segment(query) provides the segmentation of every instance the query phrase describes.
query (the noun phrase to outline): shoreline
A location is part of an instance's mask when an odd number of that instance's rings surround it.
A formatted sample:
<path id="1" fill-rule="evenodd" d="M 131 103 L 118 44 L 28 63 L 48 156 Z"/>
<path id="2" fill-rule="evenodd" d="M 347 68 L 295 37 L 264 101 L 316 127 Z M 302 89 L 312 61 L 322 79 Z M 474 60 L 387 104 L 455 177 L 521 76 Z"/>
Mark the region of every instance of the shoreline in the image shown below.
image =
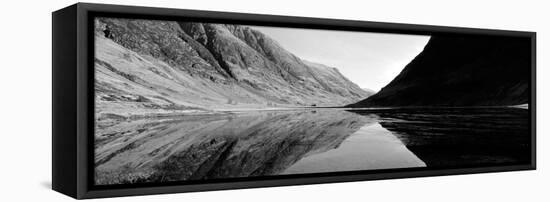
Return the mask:
<path id="1" fill-rule="evenodd" d="M 364 111 L 368 110 L 373 111 L 381 110 L 402 109 L 463 109 L 502 108 L 510 108 L 529 109 L 527 103 L 522 105 L 500 106 L 464 106 L 460 107 L 438 106 L 412 106 L 390 107 L 364 107 L 360 108 L 344 107 L 292 107 L 270 108 L 251 108 L 229 109 L 213 109 L 209 111 L 190 111 L 186 112 L 184 111 L 174 112 L 156 113 L 138 114 L 127 116 L 111 113 L 105 113 L 105 116 L 112 116 L 118 118 L 111 118 L 107 117 L 95 118 L 95 122 L 108 122 L 119 121 L 119 122 L 131 120 L 150 119 L 165 119 L 181 117 L 198 116 L 209 116 L 216 115 L 223 116 L 241 114 L 245 113 L 264 112 L 304 111 L 313 110 L 346 110 L 355 111 L 360 110 Z"/>

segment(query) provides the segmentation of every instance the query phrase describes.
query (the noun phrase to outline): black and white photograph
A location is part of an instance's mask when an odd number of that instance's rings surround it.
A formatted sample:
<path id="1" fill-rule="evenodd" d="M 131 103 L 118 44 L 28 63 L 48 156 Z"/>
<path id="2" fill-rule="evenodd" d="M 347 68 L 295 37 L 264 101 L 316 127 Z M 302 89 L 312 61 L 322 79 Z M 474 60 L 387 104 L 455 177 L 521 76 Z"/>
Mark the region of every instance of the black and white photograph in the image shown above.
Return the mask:
<path id="1" fill-rule="evenodd" d="M 2 53 L 0 76 L 2 139 L 0 143 L 0 201 L 65 202 L 88 199 L 109 202 L 405 202 L 538 202 L 550 197 L 550 152 L 549 139 L 550 67 L 550 13 L 546 2 L 534 0 L 512 1 L 484 0 L 439 1 L 435 0 L 342 0 L 334 1 L 258 0 L 206 0 L 194 1 L 160 0 L 119 0 L 53 1 L 19 0 L 2 2 L 0 42 Z"/>
<path id="2" fill-rule="evenodd" d="M 529 107 L 530 90 L 531 42 L 530 38 L 457 34 L 441 34 L 427 35 L 333 30 L 143 19 L 96 17 L 94 21 L 94 90 L 95 96 L 94 185 L 118 185 L 211 180 L 361 171 L 381 171 L 391 169 L 437 169 L 529 164 L 531 160 L 531 141 Z"/>

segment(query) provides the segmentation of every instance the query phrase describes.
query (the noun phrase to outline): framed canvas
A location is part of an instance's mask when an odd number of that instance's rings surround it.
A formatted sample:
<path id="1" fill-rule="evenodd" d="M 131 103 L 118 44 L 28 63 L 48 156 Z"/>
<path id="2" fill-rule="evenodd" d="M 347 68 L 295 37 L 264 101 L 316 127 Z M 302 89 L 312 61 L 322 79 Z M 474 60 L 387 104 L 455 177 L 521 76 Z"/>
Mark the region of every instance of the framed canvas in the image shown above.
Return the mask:
<path id="1" fill-rule="evenodd" d="M 524 170 L 536 169 L 535 136 L 535 96 L 536 34 L 532 32 L 479 29 L 297 17 L 79 3 L 53 12 L 53 189 L 75 198 L 90 198 L 323 183 Z"/>

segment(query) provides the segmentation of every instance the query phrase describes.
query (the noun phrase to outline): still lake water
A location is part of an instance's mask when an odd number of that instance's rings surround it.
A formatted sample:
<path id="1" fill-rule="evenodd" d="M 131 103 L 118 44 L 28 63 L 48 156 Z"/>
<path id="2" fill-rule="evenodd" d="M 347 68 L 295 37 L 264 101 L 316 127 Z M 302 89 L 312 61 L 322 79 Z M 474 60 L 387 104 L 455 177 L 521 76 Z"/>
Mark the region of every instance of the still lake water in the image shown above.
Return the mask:
<path id="1" fill-rule="evenodd" d="M 180 181 L 294 174 L 403 168 L 448 168 L 519 164 L 530 162 L 530 138 L 528 110 L 515 108 L 438 108 L 434 109 L 387 109 L 365 110 L 323 109 L 286 111 L 261 111 L 224 115 L 202 115 L 163 119 L 140 119 L 97 128 L 95 140 L 95 184 L 121 184 L 151 182 Z"/>

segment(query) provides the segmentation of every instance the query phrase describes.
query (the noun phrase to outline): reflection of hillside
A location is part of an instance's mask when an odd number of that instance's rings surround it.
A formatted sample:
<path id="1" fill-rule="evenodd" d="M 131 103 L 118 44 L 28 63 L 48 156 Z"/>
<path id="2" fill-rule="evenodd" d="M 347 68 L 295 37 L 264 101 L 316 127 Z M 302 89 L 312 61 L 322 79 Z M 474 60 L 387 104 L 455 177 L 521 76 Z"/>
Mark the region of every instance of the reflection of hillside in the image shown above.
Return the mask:
<path id="1" fill-rule="evenodd" d="M 194 116 L 176 120 L 140 120 L 129 122 L 124 122 L 107 128 L 99 129 L 96 138 L 96 184 L 109 184 L 160 181 L 170 181 L 270 175 L 279 173 L 304 157 L 316 153 L 322 152 L 339 146 L 343 140 L 363 126 L 375 120 L 344 111 L 319 111 L 283 112 L 263 112 L 221 116 Z"/>
<path id="2" fill-rule="evenodd" d="M 528 163 L 530 159 L 529 117 L 527 110 L 512 108 L 439 108 L 441 109 L 392 109 L 368 111 L 353 111 L 359 114 L 368 115 L 377 114 L 381 119 L 380 125 L 391 131 L 415 154 L 430 167 L 455 167 L 460 166 L 495 165 L 502 163 Z"/>
<path id="3" fill-rule="evenodd" d="M 284 171 L 284 174 L 320 173 L 331 172 L 356 171 L 366 170 L 387 169 L 402 168 L 423 167 L 427 166 L 415 154 L 408 150 L 404 144 L 391 132 L 382 127 L 377 123 L 372 124 L 368 124 L 362 127 L 348 138 L 342 142 L 338 148 L 324 152 L 308 156 L 300 160 Z"/>

